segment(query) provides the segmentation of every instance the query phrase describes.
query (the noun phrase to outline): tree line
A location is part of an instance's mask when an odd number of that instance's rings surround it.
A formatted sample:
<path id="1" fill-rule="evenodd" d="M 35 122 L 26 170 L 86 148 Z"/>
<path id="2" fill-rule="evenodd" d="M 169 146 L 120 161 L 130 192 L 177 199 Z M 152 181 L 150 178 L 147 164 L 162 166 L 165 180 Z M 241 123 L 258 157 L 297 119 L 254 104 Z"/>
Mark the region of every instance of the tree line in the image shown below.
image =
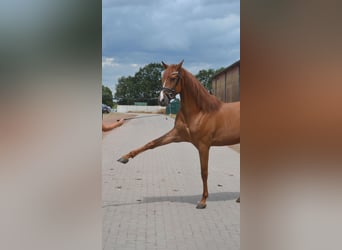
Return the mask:
<path id="1" fill-rule="evenodd" d="M 141 68 L 136 72 L 134 76 L 123 77 L 119 78 L 118 82 L 116 86 L 116 91 L 114 97 L 118 102 L 118 104 L 125 105 L 132 105 L 136 102 L 145 102 L 149 105 L 158 105 L 158 95 L 160 91 L 161 87 L 161 75 L 164 68 L 160 63 L 151 63 Z M 224 66 L 216 70 L 212 69 L 203 69 L 198 72 L 195 76 L 204 86 L 208 91 L 212 91 L 212 77 L 217 73 L 223 70 Z M 102 102 L 112 107 L 113 105 L 113 96 L 111 91 L 108 87 L 102 86 Z"/>

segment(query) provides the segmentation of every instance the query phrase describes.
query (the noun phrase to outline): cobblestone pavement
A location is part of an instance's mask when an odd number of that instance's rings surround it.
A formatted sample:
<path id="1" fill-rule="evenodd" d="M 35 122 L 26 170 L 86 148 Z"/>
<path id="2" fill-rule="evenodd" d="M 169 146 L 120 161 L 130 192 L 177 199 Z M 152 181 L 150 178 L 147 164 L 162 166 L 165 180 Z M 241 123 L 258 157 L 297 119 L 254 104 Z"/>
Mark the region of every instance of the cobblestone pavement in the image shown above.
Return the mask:
<path id="1" fill-rule="evenodd" d="M 102 162 L 103 226 L 103 249 L 107 250 L 146 249 L 195 250 L 208 249 L 212 250 L 219 249 L 240 249 L 240 204 L 235 202 L 240 193 L 240 154 L 228 147 L 212 147 L 210 151 L 208 184 L 209 192 L 206 209 L 200 210 L 195 208 L 202 195 L 202 185 L 198 152 L 192 144 L 186 143 L 174 143 L 147 151 L 130 160 L 126 165 L 116 161 L 120 156 L 132 150 L 165 133 L 173 127 L 174 119 L 161 115 L 160 115 L 126 121 L 124 125 L 107 133 L 102 142 Z"/>

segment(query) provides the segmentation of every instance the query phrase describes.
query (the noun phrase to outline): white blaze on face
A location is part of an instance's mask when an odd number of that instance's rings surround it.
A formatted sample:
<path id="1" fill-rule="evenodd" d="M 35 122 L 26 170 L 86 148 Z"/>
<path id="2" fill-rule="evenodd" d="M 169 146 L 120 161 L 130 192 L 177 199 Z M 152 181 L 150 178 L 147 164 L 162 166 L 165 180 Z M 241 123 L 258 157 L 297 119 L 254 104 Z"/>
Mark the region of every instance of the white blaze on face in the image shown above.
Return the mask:
<path id="1" fill-rule="evenodd" d="M 164 98 L 164 93 L 163 89 L 160 93 L 159 99 L 160 103 Z"/>

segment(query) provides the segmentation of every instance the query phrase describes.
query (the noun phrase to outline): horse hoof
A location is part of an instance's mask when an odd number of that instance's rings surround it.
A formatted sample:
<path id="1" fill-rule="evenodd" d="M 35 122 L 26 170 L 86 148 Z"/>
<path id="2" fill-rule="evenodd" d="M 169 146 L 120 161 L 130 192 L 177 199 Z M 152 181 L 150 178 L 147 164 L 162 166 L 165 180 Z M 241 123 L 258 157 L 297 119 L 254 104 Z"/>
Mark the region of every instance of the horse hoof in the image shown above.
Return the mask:
<path id="1" fill-rule="evenodd" d="M 129 160 L 123 157 L 122 157 L 116 161 L 126 164 Z"/>
<path id="2" fill-rule="evenodd" d="M 235 201 L 238 203 L 240 203 L 240 197 Z"/>
<path id="3" fill-rule="evenodd" d="M 198 203 L 196 207 L 198 209 L 202 209 L 206 208 L 206 204 Z"/>

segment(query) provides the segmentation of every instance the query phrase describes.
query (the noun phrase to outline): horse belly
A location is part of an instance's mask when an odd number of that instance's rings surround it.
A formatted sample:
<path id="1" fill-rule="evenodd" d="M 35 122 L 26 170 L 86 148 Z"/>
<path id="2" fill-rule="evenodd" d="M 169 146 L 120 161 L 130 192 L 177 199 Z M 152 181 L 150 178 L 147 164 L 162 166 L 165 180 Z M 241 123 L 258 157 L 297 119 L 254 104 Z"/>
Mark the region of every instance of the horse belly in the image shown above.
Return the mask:
<path id="1" fill-rule="evenodd" d="M 238 136 L 234 133 L 230 134 L 221 135 L 220 137 L 214 137 L 211 144 L 213 146 L 225 146 L 232 145 L 240 143 L 240 138 L 239 134 Z"/>
<path id="2" fill-rule="evenodd" d="M 236 144 L 239 144 L 240 143 L 240 139 L 238 138 L 233 138 L 228 140 L 222 141 L 214 141 L 211 146 L 228 146 Z"/>
<path id="3" fill-rule="evenodd" d="M 216 126 L 214 131 L 213 132 L 212 141 L 212 145 L 215 146 L 220 146 L 231 145 L 236 144 L 240 142 L 240 114 L 239 109 L 231 109 L 228 104 L 226 107 L 219 112 L 219 113 L 216 117 Z"/>

